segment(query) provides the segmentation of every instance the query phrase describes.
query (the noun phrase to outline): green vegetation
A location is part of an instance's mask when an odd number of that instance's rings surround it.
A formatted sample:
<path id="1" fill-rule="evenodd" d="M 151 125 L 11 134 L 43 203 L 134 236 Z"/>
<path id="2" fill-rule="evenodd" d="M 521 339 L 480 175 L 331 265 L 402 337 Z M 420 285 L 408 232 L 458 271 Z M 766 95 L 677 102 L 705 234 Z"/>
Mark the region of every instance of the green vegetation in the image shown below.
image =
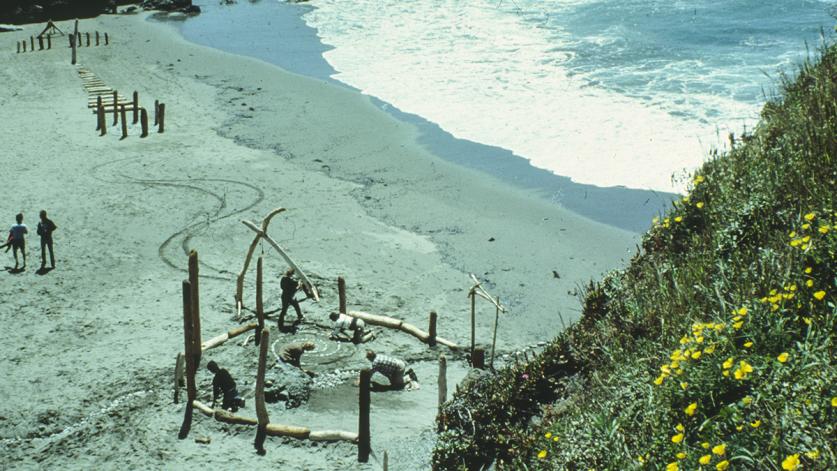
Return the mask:
<path id="1" fill-rule="evenodd" d="M 457 393 L 438 417 L 443 429 L 432 460 L 436 469 L 479 469 L 492 461 L 498 469 L 653 469 L 758 470 L 837 469 L 837 372 L 834 347 L 837 313 L 837 214 L 834 202 L 837 180 L 837 46 L 825 47 L 815 62 L 802 65 L 795 81 L 782 77 L 782 94 L 765 104 L 758 127 L 724 154 L 717 153 L 695 174 L 688 196 L 679 201 L 643 236 L 642 249 L 625 270 L 612 273 L 586 290 L 582 319 L 558 337 L 532 362 L 500 371 L 494 378 Z"/>

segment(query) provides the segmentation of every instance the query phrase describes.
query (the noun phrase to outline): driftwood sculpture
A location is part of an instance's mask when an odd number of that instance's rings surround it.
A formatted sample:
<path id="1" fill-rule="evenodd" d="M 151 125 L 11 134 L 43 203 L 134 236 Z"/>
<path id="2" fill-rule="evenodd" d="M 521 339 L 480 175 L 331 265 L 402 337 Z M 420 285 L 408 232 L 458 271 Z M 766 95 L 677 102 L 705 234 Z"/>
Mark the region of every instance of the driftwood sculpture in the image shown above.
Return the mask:
<path id="1" fill-rule="evenodd" d="M 491 357 L 491 363 L 493 367 L 494 352 L 496 341 L 496 336 L 500 312 L 506 312 L 506 309 L 499 303 L 499 298 L 495 299 L 481 286 L 481 283 L 473 273 L 469 275 L 474 284 L 469 290 L 468 295 L 470 299 L 471 329 L 471 357 L 474 358 L 475 350 L 475 300 L 477 296 L 481 297 L 494 305 L 496 309 L 494 328 Z"/>

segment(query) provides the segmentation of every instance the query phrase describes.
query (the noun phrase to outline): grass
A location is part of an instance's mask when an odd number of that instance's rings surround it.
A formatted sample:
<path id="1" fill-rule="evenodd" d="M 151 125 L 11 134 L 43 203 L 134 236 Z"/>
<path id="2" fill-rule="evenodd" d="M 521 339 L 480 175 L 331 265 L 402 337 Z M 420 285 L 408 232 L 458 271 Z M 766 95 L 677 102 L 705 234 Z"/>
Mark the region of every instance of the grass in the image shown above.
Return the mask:
<path id="1" fill-rule="evenodd" d="M 587 287 L 582 319 L 552 341 L 542 354 L 525 364 L 512 367 L 457 393 L 437 418 L 443 429 L 432 458 L 435 469 L 479 469 L 493 463 L 497 469 L 530 470 L 574 469 L 757 469 L 761 470 L 836 469 L 837 379 L 834 347 L 837 313 L 837 217 L 834 202 L 837 179 L 837 46 L 824 46 L 816 58 L 801 65 L 795 79 L 782 76 L 781 93 L 766 103 L 756 130 L 736 140 L 728 153 L 716 152 L 694 176 L 688 195 L 669 209 L 643 237 L 642 246 L 627 268 Z"/>

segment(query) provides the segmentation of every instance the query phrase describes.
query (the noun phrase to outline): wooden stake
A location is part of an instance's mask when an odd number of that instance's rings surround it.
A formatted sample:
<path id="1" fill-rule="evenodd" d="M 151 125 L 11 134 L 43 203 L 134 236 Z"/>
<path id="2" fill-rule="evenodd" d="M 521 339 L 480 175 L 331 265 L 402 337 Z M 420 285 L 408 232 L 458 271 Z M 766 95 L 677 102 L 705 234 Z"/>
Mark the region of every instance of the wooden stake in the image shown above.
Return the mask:
<path id="1" fill-rule="evenodd" d="M 75 36 L 71 36 L 73 37 L 70 37 L 70 42 L 72 50 L 71 57 L 71 65 L 75 65 L 77 61 L 77 56 L 76 45 Z"/>
<path id="2" fill-rule="evenodd" d="M 201 356 L 201 328 L 200 315 L 199 292 L 199 281 L 198 258 L 198 253 L 193 249 L 189 255 L 189 279 L 191 290 L 191 303 L 192 313 L 193 335 L 193 340 L 195 347 L 195 368 L 199 368 Z"/>
<path id="3" fill-rule="evenodd" d="M 257 261 L 256 286 L 256 310 L 258 322 L 258 328 L 256 332 L 255 339 L 256 345 L 260 345 L 260 340 L 261 332 L 264 328 L 263 290 L 263 258 L 261 255 Z"/>
<path id="4" fill-rule="evenodd" d="M 90 33 L 88 32 L 85 33 L 86 39 L 86 47 L 90 47 Z"/>
<path id="5" fill-rule="evenodd" d="M 117 112 L 118 106 L 118 94 L 116 90 L 114 90 L 113 93 L 113 109 L 114 113 L 113 120 L 114 127 L 117 123 L 118 116 Z"/>
<path id="6" fill-rule="evenodd" d="M 266 359 L 267 359 L 269 342 L 269 329 L 263 329 L 260 333 L 262 341 L 260 347 L 259 359 L 256 382 L 255 399 L 255 403 L 258 422 L 258 430 L 254 445 L 258 453 L 261 455 L 265 454 L 264 443 L 266 435 L 266 429 L 269 423 L 269 418 L 265 403 L 264 393 L 265 381 Z M 261 256 L 257 265 L 261 266 Z"/>
<path id="7" fill-rule="evenodd" d="M 430 313 L 428 341 L 427 340 L 428 345 L 432 347 L 436 345 L 437 327 L 437 314 L 435 311 L 431 311 Z"/>
<path id="8" fill-rule="evenodd" d="M 358 462 L 364 463 L 368 462 L 369 455 L 371 451 L 370 422 L 370 394 L 371 378 L 372 374 L 371 369 L 365 368 L 360 371 L 359 394 L 359 425 L 358 436 L 359 440 L 358 447 Z"/>
<path id="9" fill-rule="evenodd" d="M 133 117 L 132 124 L 137 124 L 138 120 L 138 111 L 139 107 L 138 98 L 138 92 L 134 90 L 133 95 Z"/>
<path id="10" fill-rule="evenodd" d="M 31 51 L 35 51 L 34 42 L 34 37 L 32 36 L 30 36 L 30 49 Z"/>
<path id="11" fill-rule="evenodd" d="M 120 105 L 120 114 L 122 134 L 122 139 L 126 139 L 128 135 L 127 128 L 126 111 L 124 103 L 123 105 Z"/>
<path id="12" fill-rule="evenodd" d="M 499 316 L 500 312 L 500 309 L 497 305 L 496 308 L 494 328 L 493 335 L 491 351 L 490 359 L 489 363 L 492 369 L 494 367 L 493 363 L 495 355 L 495 350 L 497 333 Z M 498 295 L 497 300 L 498 304 L 500 303 L 500 299 Z"/>
<path id="13" fill-rule="evenodd" d="M 76 39 L 78 47 L 81 47 L 82 43 L 82 36 L 80 32 L 76 32 Z"/>
<path id="14" fill-rule="evenodd" d="M 44 44 L 43 37 L 38 36 L 40 37 L 38 37 L 39 50 L 43 50 L 44 48 Z"/>
<path id="15" fill-rule="evenodd" d="M 165 105 L 164 103 L 160 103 L 159 108 L 159 124 L 158 133 L 164 133 L 164 127 L 165 109 Z"/>
<path id="16" fill-rule="evenodd" d="M 107 32 L 105 32 L 104 35 L 105 41 L 105 45 L 108 45 L 109 43 L 109 36 Z"/>
<path id="17" fill-rule="evenodd" d="M 141 138 L 144 138 L 148 136 L 148 117 L 147 112 L 145 108 L 142 108 L 140 113 L 141 117 Z"/>
<path id="18" fill-rule="evenodd" d="M 103 105 L 99 102 L 97 106 L 97 114 L 98 128 L 100 131 L 100 136 L 106 135 L 107 131 L 107 127 L 105 121 L 105 110 Z"/>
<path id="19" fill-rule="evenodd" d="M 446 401 L 447 392 L 446 369 L 446 358 L 443 353 L 439 358 L 439 365 L 438 388 L 438 410 L 440 414 L 443 406 Z M 441 432 L 441 423 L 438 431 Z"/>
<path id="20" fill-rule="evenodd" d="M 154 103 L 154 120 L 153 125 L 155 126 L 159 125 L 158 124 L 159 101 L 155 100 Z"/>
<path id="21" fill-rule="evenodd" d="M 475 291 L 472 290 L 469 296 L 470 296 L 471 332 L 471 354 L 472 360 L 474 356 L 475 342 Z"/>
<path id="22" fill-rule="evenodd" d="M 96 31 L 95 34 L 95 42 L 96 46 L 99 46 L 100 44 L 100 36 L 98 31 Z"/>
<path id="23" fill-rule="evenodd" d="M 472 357 L 472 367 L 480 369 L 484 369 L 485 365 L 484 361 L 485 355 L 484 349 L 480 348 L 476 348 Z"/>
<path id="24" fill-rule="evenodd" d="M 177 404 L 180 399 L 180 387 L 184 379 L 185 357 L 183 353 L 179 352 L 177 353 L 174 374 L 174 403 Z"/>
<path id="25" fill-rule="evenodd" d="M 193 352 L 193 327 L 192 320 L 191 289 L 189 281 L 183 280 L 182 285 L 185 353 L 186 369 L 187 401 L 185 417 L 178 436 L 181 440 L 188 436 L 191 426 L 192 415 L 191 411 L 193 410 L 192 403 L 196 398 L 197 394 L 195 379 L 195 367 Z"/>
<path id="26" fill-rule="evenodd" d="M 52 47 L 51 35 L 48 35 L 47 38 L 47 48 L 49 49 L 53 48 Z"/>
<path id="27" fill-rule="evenodd" d="M 17 53 L 20 53 L 21 51 L 21 44 L 19 40 L 17 43 Z"/>
<path id="28" fill-rule="evenodd" d="M 383 471 L 388 471 L 388 455 L 387 451 L 384 451 L 383 454 L 383 462 L 382 467 Z"/>
<path id="29" fill-rule="evenodd" d="M 346 314 L 347 305 L 346 300 L 346 290 L 345 279 L 340 275 L 337 280 L 338 286 L 338 292 L 339 304 L 338 313 Z"/>

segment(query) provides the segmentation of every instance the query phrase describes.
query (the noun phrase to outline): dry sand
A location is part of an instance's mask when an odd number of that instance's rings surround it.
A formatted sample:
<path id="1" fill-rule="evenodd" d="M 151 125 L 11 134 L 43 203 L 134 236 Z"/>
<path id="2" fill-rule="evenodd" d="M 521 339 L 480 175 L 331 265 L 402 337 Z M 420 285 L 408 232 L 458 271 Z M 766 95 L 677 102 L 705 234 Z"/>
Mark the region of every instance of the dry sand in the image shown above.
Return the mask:
<path id="1" fill-rule="evenodd" d="M 106 16 L 81 22 L 80 31 L 109 31 L 111 46 L 79 48 L 79 63 L 126 96 L 136 89 L 146 109 L 158 98 L 167 105 L 166 132 L 139 139 L 139 126 L 130 126 L 128 139 L 121 140 L 118 126 L 100 138 L 65 37 L 55 39 L 52 50 L 15 54 L 15 42 L 41 31 L 43 24 L 0 35 L 0 165 L 4 190 L 0 216 L 7 226 L 21 210 L 30 229 L 28 270 L 20 274 L 0 273 L 0 317 L 5 333 L 0 368 L 0 458 L 7 469 L 192 469 L 207 465 L 236 470 L 252 465 L 299 469 L 379 469 L 376 461 L 387 449 L 392 470 L 426 469 L 433 440 L 438 352 L 401 333 L 385 332 L 370 347 L 410 360 L 422 381 L 421 391 L 372 394 L 372 444 L 375 455 L 369 465 L 357 465 L 354 446 L 268 438 L 268 456 L 258 457 L 252 448 L 253 428 L 225 425 L 197 415 L 189 439 L 177 440 L 184 404 L 172 404 L 172 373 L 175 355 L 183 346 L 180 287 L 189 248 L 198 250 L 202 263 L 202 327 L 205 340 L 236 325 L 233 309 L 234 279 L 253 234 L 239 220 L 258 220 L 275 206 L 289 209 L 274 220 L 270 232 L 320 285 L 323 301 L 302 303 L 308 319 L 297 336 L 316 339 L 319 348 L 304 363 L 323 374 L 365 367 L 362 350 L 327 342 L 326 313 L 336 308 L 336 276 L 347 277 L 349 308 L 400 317 L 425 328 L 430 309 L 439 312 L 439 334 L 462 344 L 469 343 L 468 272 L 476 273 L 509 307 L 497 339 L 501 355 L 552 337 L 578 314 L 577 286 L 622 262 L 635 242 L 635 235 L 582 217 L 477 172 L 444 162 L 415 144 L 415 130 L 378 110 L 366 97 L 334 85 L 290 74 L 271 65 L 186 43 L 170 27 L 135 16 Z M 272 421 L 321 428 L 357 430 L 357 390 L 349 380 L 336 387 L 316 390 L 307 406 L 287 411 L 277 404 L 270 408 Z M 257 350 L 238 341 L 203 354 L 230 369 L 249 401 L 243 415 L 254 416 L 252 392 Z M 36 213 L 44 207 L 56 223 L 57 269 L 40 277 Z M 265 245 L 268 310 L 278 305 L 278 276 L 285 264 Z M 483 304 L 478 311 L 477 341 L 489 344 L 494 310 Z M 450 360 L 450 381 L 459 381 L 466 371 L 463 359 Z M 200 395 L 209 396 L 211 375 L 203 367 L 198 376 Z M 253 304 L 252 272 L 244 295 Z M 209 446 L 194 442 L 199 435 L 212 438 Z M 3 254 L 5 267 L 13 264 L 10 254 Z"/>

